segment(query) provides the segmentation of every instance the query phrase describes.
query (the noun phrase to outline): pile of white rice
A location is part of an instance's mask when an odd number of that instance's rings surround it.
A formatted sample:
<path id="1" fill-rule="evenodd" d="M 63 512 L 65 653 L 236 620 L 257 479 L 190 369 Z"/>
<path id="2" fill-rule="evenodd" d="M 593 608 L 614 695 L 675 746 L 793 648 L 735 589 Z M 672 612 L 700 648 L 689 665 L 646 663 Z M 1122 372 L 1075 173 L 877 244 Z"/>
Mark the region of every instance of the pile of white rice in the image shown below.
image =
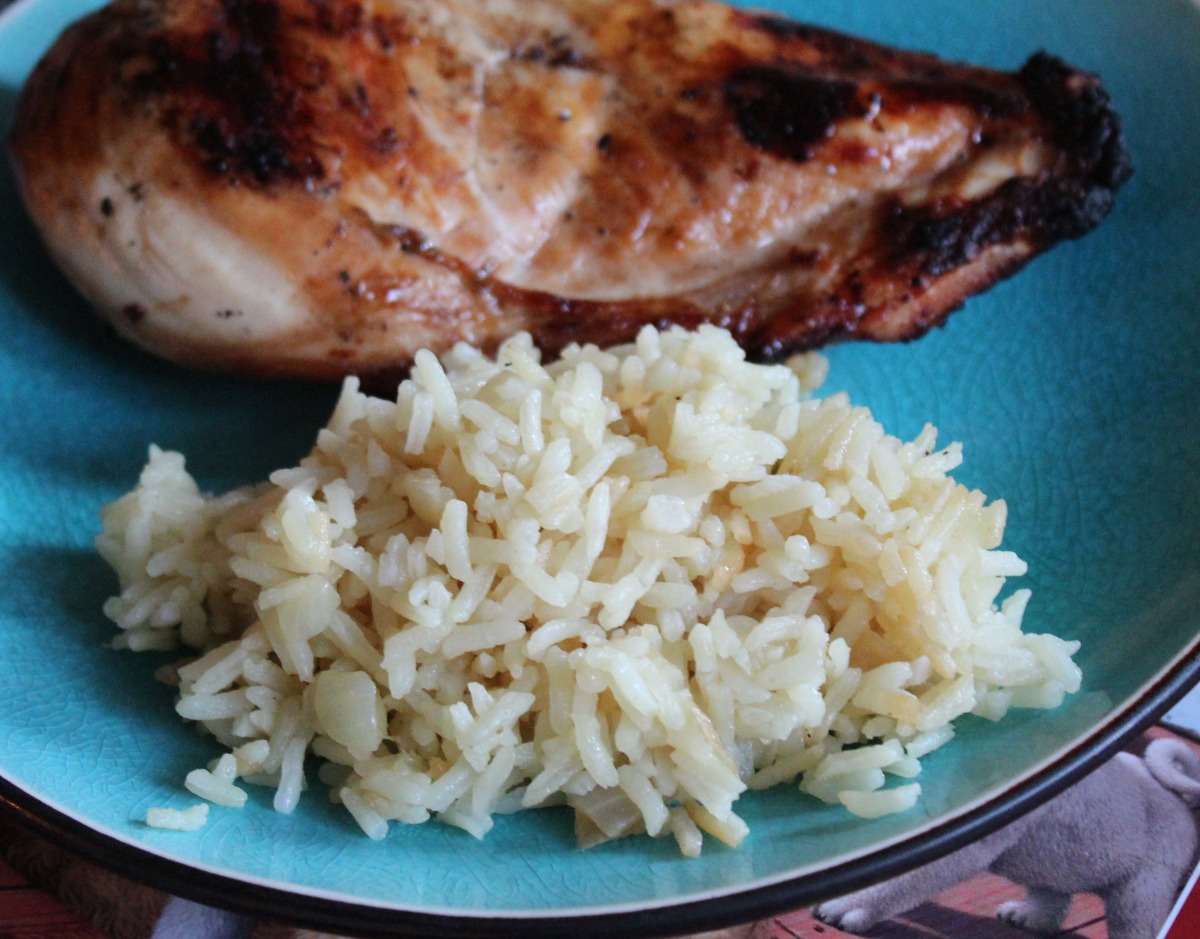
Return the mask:
<path id="1" fill-rule="evenodd" d="M 784 366 L 751 365 L 726 331 L 644 330 L 632 346 L 573 348 L 547 366 L 524 334 L 504 343 L 495 361 L 464 345 L 440 361 L 422 352 L 394 402 L 363 395 L 351 379 L 311 455 L 263 484 L 210 499 L 200 493 L 179 455 L 154 448 L 136 489 L 105 509 L 98 549 L 119 575 L 121 594 L 105 604 L 122 648 L 162 650 L 182 644 L 203 654 L 177 669 L 179 715 L 208 729 L 229 752 L 185 781 L 189 790 L 220 806 L 243 805 L 241 782 L 273 786 L 275 808 L 290 812 L 306 787 L 304 759 L 320 757 L 319 777 L 371 838 L 383 838 L 393 820 L 415 825 L 433 817 L 483 837 L 497 813 L 564 803 L 573 807 L 581 845 L 640 832 L 673 835 L 685 856 L 699 854 L 704 831 L 733 846 L 748 833 L 733 807 L 741 792 L 787 783 L 866 818 L 907 809 L 919 799 L 920 758 L 953 737 L 952 721 L 968 713 L 999 720 L 1010 706 L 1053 707 L 1080 685 L 1074 642 L 1020 631 L 1027 590 L 995 603 L 1006 578 L 1027 568 L 1000 545 L 1007 509 L 947 477 L 961 460 L 958 445 L 936 450 L 934 428 L 903 444 L 842 394 L 812 400 L 826 361 L 812 354 Z M 187 829 L 203 823 L 204 812 L 165 813 L 153 822 Z"/>

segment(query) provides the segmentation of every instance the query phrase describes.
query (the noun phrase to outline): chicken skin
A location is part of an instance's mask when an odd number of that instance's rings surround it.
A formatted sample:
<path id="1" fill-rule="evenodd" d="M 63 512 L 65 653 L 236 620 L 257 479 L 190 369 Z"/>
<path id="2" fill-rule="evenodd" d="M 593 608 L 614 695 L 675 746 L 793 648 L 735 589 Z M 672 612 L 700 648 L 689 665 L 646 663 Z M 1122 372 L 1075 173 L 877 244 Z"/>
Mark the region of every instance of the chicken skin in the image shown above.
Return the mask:
<path id="1" fill-rule="evenodd" d="M 24 200 L 53 258 L 96 310 L 132 342 L 178 363 L 249 374 L 333 379 L 352 373 L 383 380 L 403 373 L 415 351 L 465 341 L 488 350 L 522 329 L 550 354 L 571 343 L 629 341 L 643 324 L 721 325 L 755 358 L 769 359 L 838 339 L 905 340 L 919 336 L 980 291 L 1061 240 L 1080 237 L 1102 221 L 1130 170 L 1119 123 L 1098 80 L 1040 52 L 1015 73 L 965 66 L 705 0 L 118 0 L 68 29 L 38 65 L 21 94 L 10 152 Z"/>

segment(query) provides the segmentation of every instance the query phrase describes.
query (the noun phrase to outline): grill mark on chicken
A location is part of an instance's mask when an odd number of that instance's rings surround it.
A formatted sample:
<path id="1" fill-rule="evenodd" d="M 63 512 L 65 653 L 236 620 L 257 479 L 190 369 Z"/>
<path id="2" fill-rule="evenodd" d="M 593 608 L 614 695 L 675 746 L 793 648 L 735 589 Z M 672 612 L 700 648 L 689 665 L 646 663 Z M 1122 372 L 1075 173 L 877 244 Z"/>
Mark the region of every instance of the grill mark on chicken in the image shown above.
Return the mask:
<path id="1" fill-rule="evenodd" d="M 253 182 L 263 187 L 284 178 L 310 185 L 324 176 L 324 169 L 308 132 L 316 118 L 304 95 L 326 79 L 319 62 L 289 63 L 282 39 L 279 6 L 271 0 L 221 0 L 202 27 L 177 36 L 163 29 L 162 18 L 150 17 L 138 24 L 153 37 L 146 43 L 137 27 L 117 36 L 112 46 L 113 82 L 130 111 L 170 100 L 162 120 L 184 149 L 197 148 L 207 169 L 234 182 Z"/>
<path id="2" fill-rule="evenodd" d="M 858 101 L 858 88 L 854 83 L 806 74 L 794 68 L 752 65 L 738 69 L 725 81 L 725 100 L 734 112 L 740 133 L 750 143 L 774 155 L 797 161 L 809 160 L 813 154 L 813 144 L 831 137 L 839 121 L 849 116 L 862 117 L 869 109 Z"/>
<path id="3" fill-rule="evenodd" d="M 560 34 L 549 37 L 546 41 L 513 50 L 513 58 L 529 62 L 541 63 L 551 68 L 587 68 L 591 66 L 583 55 L 573 47 L 569 36 Z"/>
<path id="4" fill-rule="evenodd" d="M 218 174 L 249 175 L 262 186 L 279 176 L 311 181 L 325 175 L 319 159 L 305 144 L 302 128 L 313 120 L 312 112 L 303 106 L 300 89 L 291 89 L 283 80 L 278 44 L 279 12 L 271 3 L 260 0 L 226 0 L 226 23 L 208 32 L 193 55 L 177 55 L 169 61 L 170 69 L 157 78 L 175 94 L 188 94 L 185 83 L 192 82 L 213 100 L 211 108 L 201 108 L 188 122 L 187 128 L 207 158 L 207 166 Z M 318 72 L 308 80 L 315 84 L 322 79 Z"/>
<path id="5" fill-rule="evenodd" d="M 812 26 L 772 14 L 743 13 L 739 18 L 746 27 L 759 29 L 780 40 L 785 54 L 790 50 L 804 61 L 815 62 L 828 73 L 845 75 L 855 80 L 871 80 L 883 74 L 890 75 L 889 87 L 895 96 L 903 95 L 913 103 L 921 101 L 956 102 L 990 116 L 1020 114 L 1028 102 L 997 79 L 997 72 L 946 61 L 932 55 L 897 49 L 828 29 Z"/>
<path id="6" fill-rule="evenodd" d="M 696 0 L 388 0 L 121 0 L 68 31 L 34 72 L 19 102 L 12 154 L 26 202 L 56 261 L 122 334 L 156 352 L 192 365 L 274 375 L 401 375 L 415 349 L 468 341 L 488 349 L 523 328 L 550 354 L 571 342 L 629 341 L 643 324 L 722 325 L 757 358 L 772 358 L 841 338 L 911 340 L 942 321 L 968 298 L 1063 239 L 1079 237 L 1101 222 L 1130 170 L 1119 123 L 1098 80 L 1040 52 L 1015 74 L 952 63 L 783 19 Z"/>

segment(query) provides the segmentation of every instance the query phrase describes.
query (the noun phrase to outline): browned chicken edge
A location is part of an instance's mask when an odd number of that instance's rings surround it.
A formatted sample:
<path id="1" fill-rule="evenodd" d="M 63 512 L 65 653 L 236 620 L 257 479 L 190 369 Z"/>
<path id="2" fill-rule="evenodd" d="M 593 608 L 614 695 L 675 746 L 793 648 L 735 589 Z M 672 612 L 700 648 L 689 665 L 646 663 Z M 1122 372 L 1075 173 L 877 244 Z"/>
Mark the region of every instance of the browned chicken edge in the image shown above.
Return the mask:
<path id="1" fill-rule="evenodd" d="M 940 197 L 915 206 L 897 198 L 883 201 L 869 247 L 841 261 L 837 280 L 819 292 L 774 293 L 770 276 L 749 279 L 742 295 L 688 292 L 612 300 L 580 298 L 513 284 L 448 253 L 426 231 L 358 219 L 383 253 L 454 282 L 461 305 L 489 310 L 483 326 L 461 327 L 469 312 L 446 327 L 446 346 L 464 337 L 489 350 L 517 329 L 527 329 L 550 355 L 573 342 L 612 344 L 630 340 L 642 326 L 715 324 L 730 330 L 752 358 L 770 360 L 839 340 L 907 341 L 920 337 L 976 295 L 1060 241 L 1082 237 L 1103 221 L 1132 169 L 1120 121 L 1100 80 L 1042 52 L 1011 76 L 898 50 L 771 15 L 736 11 L 736 28 L 766 32 L 778 46 L 777 60 L 739 63 L 724 76 L 724 119 L 753 153 L 802 165 L 824 146 L 840 119 L 860 117 L 867 106 L 862 88 L 884 72 L 889 93 L 916 103 L 968 104 L 986 121 L 1036 122 L 1057 152 L 1054 165 L 1035 175 L 1012 177 L 979 198 Z M 284 73 L 279 4 L 266 0 L 222 0 L 223 25 L 185 48 L 154 36 L 153 3 L 139 7 L 148 22 L 134 25 L 126 46 L 108 36 L 110 66 L 121 78 L 124 107 L 136 109 L 185 87 L 210 105 L 190 114 L 170 106 L 159 116 L 164 130 L 212 182 L 269 197 L 290 189 L 317 203 L 338 191 L 316 139 L 311 90 Z M 381 359 L 369 346 L 379 332 L 348 327 L 344 316 L 331 313 L 329 349 L 306 359 L 272 356 L 250 346 L 164 348 L 160 338 L 142 332 L 147 310 L 132 300 L 104 313 L 126 337 L 176 361 L 203 368 L 326 379 L 356 372 L 378 387 L 402 377 L 416 349 L 400 346 Z M 51 52 L 30 77 L 18 100 L 10 154 L 34 222 L 45 232 L 46 197 L 30 183 L 47 155 L 43 137 L 56 133 L 62 90 L 72 84 L 76 58 Z M 314 4 L 332 41 L 373 29 L 375 46 L 389 54 L 400 38 L 382 20 L 362 21 L 360 3 Z M 380 155 L 401 146 L 384 115 L 372 114 L 362 89 L 362 132 Z M 67 31 L 58 48 L 88 39 L 108 13 L 103 10 Z M 821 56 L 819 67 L 794 67 L 786 58 L 798 47 Z M 567 49 L 551 50 L 565 67 L 589 67 Z M 435 305 L 419 314 L 436 331 L 438 316 L 454 319 Z M 329 78 L 316 69 L 306 79 L 313 87 Z M 793 270 L 809 263 L 802 251 L 794 251 Z M 53 255 L 64 250 L 48 238 Z M 611 133 L 596 141 L 602 151 Z"/>

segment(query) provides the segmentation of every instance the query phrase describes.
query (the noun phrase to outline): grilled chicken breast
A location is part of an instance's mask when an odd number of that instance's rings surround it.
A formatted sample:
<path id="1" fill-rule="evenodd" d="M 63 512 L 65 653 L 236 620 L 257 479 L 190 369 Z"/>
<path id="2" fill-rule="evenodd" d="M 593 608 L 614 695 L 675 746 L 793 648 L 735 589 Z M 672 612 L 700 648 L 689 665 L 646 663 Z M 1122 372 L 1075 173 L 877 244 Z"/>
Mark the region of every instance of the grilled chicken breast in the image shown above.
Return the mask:
<path id="1" fill-rule="evenodd" d="M 118 0 L 68 30 L 35 69 L 20 98 L 11 152 L 27 207 L 61 268 L 119 332 L 153 352 L 190 365 L 278 376 L 394 376 L 422 346 L 442 351 L 460 339 L 485 348 L 525 329 L 550 353 L 571 342 L 625 342 L 645 323 L 720 324 L 755 356 L 766 359 L 842 337 L 898 341 L 918 336 L 979 291 L 1060 240 L 1081 236 L 1102 221 L 1129 169 L 1118 120 L 1099 81 L 1041 53 L 1013 74 L 962 65 L 703 0 Z"/>

